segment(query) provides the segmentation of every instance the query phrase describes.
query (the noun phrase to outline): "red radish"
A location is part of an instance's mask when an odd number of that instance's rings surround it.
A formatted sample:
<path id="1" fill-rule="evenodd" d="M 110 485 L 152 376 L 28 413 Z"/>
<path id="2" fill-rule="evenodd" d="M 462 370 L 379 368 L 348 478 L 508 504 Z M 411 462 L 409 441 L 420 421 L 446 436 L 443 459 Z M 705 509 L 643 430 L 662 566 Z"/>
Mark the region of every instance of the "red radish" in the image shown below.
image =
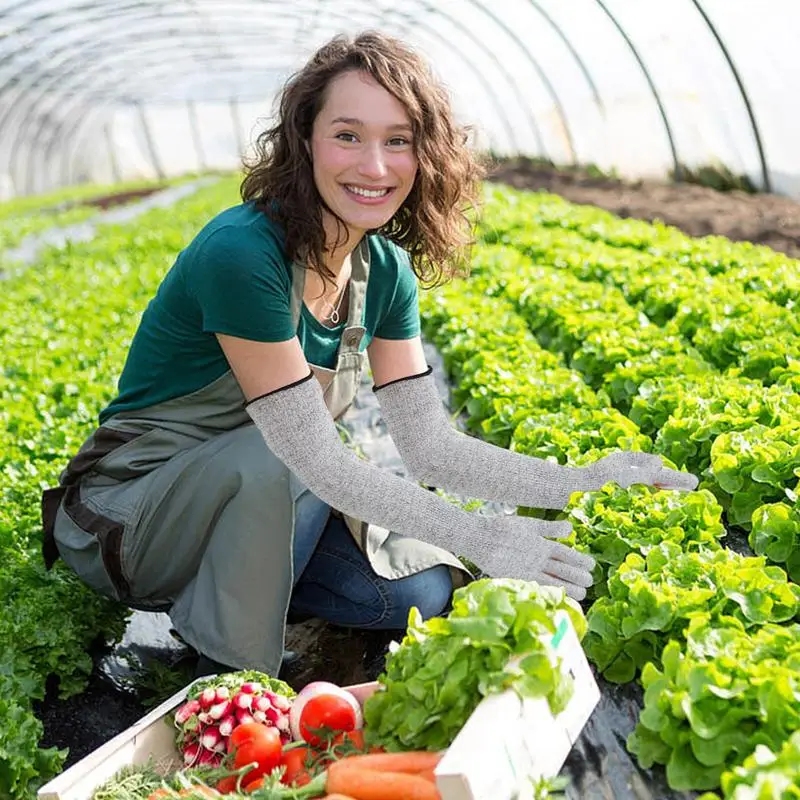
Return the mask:
<path id="1" fill-rule="evenodd" d="M 264 696 L 274 708 L 280 711 L 288 712 L 293 702 L 287 698 L 276 694 L 272 692 L 267 691 Z"/>
<path id="2" fill-rule="evenodd" d="M 200 755 L 201 747 L 198 742 L 194 742 L 185 746 L 183 750 L 184 764 L 188 766 L 194 765 Z"/>
<path id="3" fill-rule="evenodd" d="M 197 766 L 202 766 L 217 767 L 221 762 L 222 758 L 222 754 L 218 752 L 213 752 L 206 750 L 200 752 L 197 762 Z"/>
<path id="4" fill-rule="evenodd" d="M 272 706 L 268 698 L 264 696 L 256 696 L 253 701 L 253 708 L 258 711 L 265 712 Z"/>
<path id="5" fill-rule="evenodd" d="M 240 709 L 236 713 L 236 719 L 239 724 L 243 724 L 255 721 L 252 715 L 249 711 Z"/>
<path id="6" fill-rule="evenodd" d="M 224 700 L 212 706 L 208 711 L 208 715 L 214 720 L 222 719 L 232 713 L 233 706 L 230 700 Z"/>
<path id="7" fill-rule="evenodd" d="M 222 736 L 226 737 L 230 736 L 237 724 L 235 717 L 231 714 L 221 720 L 219 724 L 219 729 Z"/>
<path id="8" fill-rule="evenodd" d="M 292 738 L 296 740 L 304 740 L 311 744 L 317 744 L 321 741 L 316 729 L 327 729 L 333 732 L 345 732 L 361 728 L 363 724 L 363 717 L 360 705 L 354 696 L 332 683 L 319 681 L 308 684 L 293 701 L 289 714 L 289 720 Z"/>
<path id="9" fill-rule="evenodd" d="M 238 692 L 233 698 L 233 703 L 236 708 L 244 710 L 250 709 L 253 703 L 253 695 L 243 692 Z"/>
<path id="10" fill-rule="evenodd" d="M 270 725 L 267 719 L 267 715 L 263 712 L 258 710 L 252 711 L 252 715 L 255 721 L 261 724 L 265 724 Z"/>
<path id="11" fill-rule="evenodd" d="M 244 682 L 240 688 L 240 691 L 249 694 L 255 694 L 262 691 L 262 685 L 257 682 Z"/>
<path id="12" fill-rule="evenodd" d="M 178 709 L 175 715 L 175 720 L 178 725 L 183 725 L 188 722 L 190 718 L 201 710 L 201 706 L 198 700 L 190 700 Z"/>
<path id="13" fill-rule="evenodd" d="M 207 711 L 202 711 L 197 715 L 200 723 L 206 725 L 211 723 L 212 719 L 210 715 Z"/>
<path id="14" fill-rule="evenodd" d="M 221 744 L 224 747 L 219 727 L 215 726 L 210 726 L 203 731 L 200 741 L 202 746 L 208 750 L 217 750 Z"/>
<path id="15" fill-rule="evenodd" d="M 215 691 L 215 698 L 216 702 L 220 702 L 224 700 L 229 700 L 231 696 L 230 689 L 226 686 L 218 686 Z"/>
<path id="16" fill-rule="evenodd" d="M 209 687 L 202 691 L 199 697 L 200 704 L 203 709 L 207 709 L 211 707 L 216 700 L 216 689 Z"/>
<path id="17" fill-rule="evenodd" d="M 290 724 L 288 716 L 285 715 L 280 717 L 276 723 L 276 726 L 282 734 L 289 734 L 290 730 Z"/>

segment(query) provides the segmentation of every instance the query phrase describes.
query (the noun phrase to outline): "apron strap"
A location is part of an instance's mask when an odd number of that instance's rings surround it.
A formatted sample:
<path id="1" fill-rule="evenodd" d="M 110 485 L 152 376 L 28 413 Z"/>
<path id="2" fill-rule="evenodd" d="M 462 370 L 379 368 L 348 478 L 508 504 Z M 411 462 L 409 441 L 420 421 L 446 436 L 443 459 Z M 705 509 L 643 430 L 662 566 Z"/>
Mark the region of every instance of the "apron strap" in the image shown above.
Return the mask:
<path id="1" fill-rule="evenodd" d="M 354 251 L 351 257 L 351 274 L 348 316 L 345 329 L 342 336 L 339 354 L 359 352 L 359 347 L 366 330 L 363 325 L 366 296 L 370 266 L 370 257 L 368 240 L 365 236 Z"/>

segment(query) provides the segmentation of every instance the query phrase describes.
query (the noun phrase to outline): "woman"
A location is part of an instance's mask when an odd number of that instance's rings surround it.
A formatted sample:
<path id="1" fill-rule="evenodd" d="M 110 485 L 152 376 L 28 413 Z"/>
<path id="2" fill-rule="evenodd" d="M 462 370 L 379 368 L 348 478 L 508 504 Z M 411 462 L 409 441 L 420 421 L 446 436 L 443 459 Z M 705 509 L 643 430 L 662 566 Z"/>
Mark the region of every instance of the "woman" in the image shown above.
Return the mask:
<path id="1" fill-rule="evenodd" d="M 100 425 L 69 464 L 59 488 L 46 492 L 43 505 L 48 563 L 59 554 L 90 586 L 135 608 L 168 610 L 176 631 L 202 655 L 200 671 L 250 667 L 276 674 L 281 661 L 287 610 L 354 627 L 403 628 L 412 604 L 428 617 L 443 611 L 455 586 L 470 578 L 455 552 L 496 576 L 520 577 L 563 587 L 578 600 L 591 584 L 592 559 L 556 541 L 569 533 L 570 524 L 506 515 L 492 517 L 466 512 L 416 484 L 366 464 L 343 445 L 333 421 L 352 404 L 367 353 L 387 426 L 409 471 L 419 480 L 464 495 L 542 508 L 562 508 L 573 491 L 595 489 L 612 480 L 694 488 L 695 478 L 661 468 L 660 458 L 640 453 L 616 453 L 586 468 L 567 468 L 497 448 L 454 431 L 442 406 L 421 348 L 416 277 L 434 283 L 452 275 L 470 231 L 465 213 L 476 196 L 480 171 L 453 119 L 446 95 L 418 56 L 393 38 L 368 32 L 352 41 L 338 37 L 320 49 L 283 90 L 277 124 L 259 138 L 258 154 L 242 185 L 243 203 L 214 217 L 180 255 L 144 314 L 130 350 L 115 399 L 100 415 Z"/>

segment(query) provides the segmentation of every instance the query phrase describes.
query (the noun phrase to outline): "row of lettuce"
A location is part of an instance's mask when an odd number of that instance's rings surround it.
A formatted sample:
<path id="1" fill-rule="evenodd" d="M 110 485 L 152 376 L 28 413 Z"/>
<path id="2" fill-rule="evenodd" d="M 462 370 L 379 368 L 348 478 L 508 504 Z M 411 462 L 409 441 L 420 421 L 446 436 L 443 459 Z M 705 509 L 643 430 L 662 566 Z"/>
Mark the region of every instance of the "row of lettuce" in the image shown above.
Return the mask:
<path id="1" fill-rule="evenodd" d="M 188 179 L 184 176 L 157 183 L 146 180 L 135 180 L 112 185 L 85 184 L 61 189 L 45 195 L 26 196 L 0 203 L 0 270 L 14 266 L 6 255 L 23 242 L 26 237 L 40 234 L 52 228 L 61 228 L 89 220 L 98 214 L 100 208 L 94 201 L 101 198 L 134 192 L 153 190 L 170 185 L 184 182 Z"/>
<path id="2" fill-rule="evenodd" d="M 614 219 L 597 209 L 573 206 L 559 198 L 494 189 L 481 221 L 482 240 L 475 246 L 471 278 L 422 295 L 425 335 L 438 346 L 453 382 L 452 400 L 472 432 L 503 447 L 577 466 L 591 462 L 617 448 L 647 450 L 702 477 L 697 492 L 687 493 L 607 486 L 600 491 L 574 495 L 563 514 L 573 525 L 572 542 L 598 559 L 584 645 L 588 656 L 610 682 L 640 681 L 645 689 L 644 708 L 627 744 L 644 768 L 664 764 L 670 786 L 678 790 L 722 788 L 725 798 L 780 798 L 785 785 L 800 789 L 800 769 L 793 757 L 800 741 L 800 553 L 800 511 L 795 493 L 800 467 L 800 404 L 790 356 L 782 349 L 764 370 L 753 370 L 743 331 L 746 317 L 726 327 L 723 320 L 736 306 L 701 305 L 694 289 L 677 302 L 671 318 L 649 319 L 643 297 L 630 288 L 639 280 L 657 286 L 655 257 L 668 269 L 681 268 L 714 284 L 705 291 L 741 295 L 764 313 L 763 301 L 785 325 L 784 307 L 758 294 L 755 285 L 741 289 L 741 270 L 757 274 L 761 259 L 785 258 L 753 247 L 720 243 L 714 264 L 712 242 L 690 239 L 670 229 Z M 735 362 L 716 358 L 715 337 L 735 330 Z M 743 544 L 744 532 L 756 556 L 721 546 L 727 538 Z M 794 344 L 791 324 L 781 341 L 791 353 Z M 673 289 L 697 284 L 682 275 Z M 520 509 L 520 513 L 555 516 L 535 509 Z M 531 252 L 532 241 L 553 245 Z M 685 324 L 671 324 L 680 313 Z"/>
<path id="3" fill-rule="evenodd" d="M 32 702 L 43 699 L 48 676 L 58 675 L 60 698 L 82 691 L 92 667 L 89 647 L 98 639 L 117 640 L 124 630 L 128 611 L 85 588 L 61 562 L 51 572 L 44 569 L 40 553 L 41 535 L 39 500 L 42 489 L 56 484 L 61 470 L 94 425 L 98 410 L 109 400 L 140 313 L 176 255 L 207 217 L 236 200 L 236 181 L 231 179 L 198 191 L 172 208 L 166 225 L 163 209 L 151 211 L 125 226 L 101 226 L 94 241 L 46 251 L 38 264 L 4 281 L 0 301 L 0 607 L 0 797 L 27 798 L 41 781 L 62 769 L 65 752 L 38 748 L 43 728 L 33 712 Z"/>

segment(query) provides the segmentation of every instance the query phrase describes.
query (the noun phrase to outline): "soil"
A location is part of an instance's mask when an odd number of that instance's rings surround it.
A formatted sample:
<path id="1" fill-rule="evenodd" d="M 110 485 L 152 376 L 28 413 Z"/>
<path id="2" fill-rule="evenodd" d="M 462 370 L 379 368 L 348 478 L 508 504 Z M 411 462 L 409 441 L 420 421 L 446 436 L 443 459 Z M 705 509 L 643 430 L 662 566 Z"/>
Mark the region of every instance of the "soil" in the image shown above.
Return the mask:
<path id="1" fill-rule="evenodd" d="M 632 217 L 650 221 L 658 220 L 676 227 L 693 236 L 720 235 L 736 241 L 748 241 L 767 246 L 800 259 L 800 203 L 789 198 L 771 194 L 751 194 L 738 190 L 723 192 L 699 185 L 684 183 L 667 184 L 650 181 L 627 182 L 608 177 L 597 176 L 582 170 L 560 170 L 523 159 L 515 159 L 501 163 L 493 169 L 489 179 L 522 189 L 541 190 L 558 194 L 575 203 L 596 205 L 622 217 Z"/>
<path id="2" fill-rule="evenodd" d="M 167 185 L 158 185 L 151 187 L 123 192 L 103 195 L 83 199 L 75 205 L 87 205 L 99 207 L 104 210 L 117 205 L 123 205 L 141 199 L 165 188 Z"/>

